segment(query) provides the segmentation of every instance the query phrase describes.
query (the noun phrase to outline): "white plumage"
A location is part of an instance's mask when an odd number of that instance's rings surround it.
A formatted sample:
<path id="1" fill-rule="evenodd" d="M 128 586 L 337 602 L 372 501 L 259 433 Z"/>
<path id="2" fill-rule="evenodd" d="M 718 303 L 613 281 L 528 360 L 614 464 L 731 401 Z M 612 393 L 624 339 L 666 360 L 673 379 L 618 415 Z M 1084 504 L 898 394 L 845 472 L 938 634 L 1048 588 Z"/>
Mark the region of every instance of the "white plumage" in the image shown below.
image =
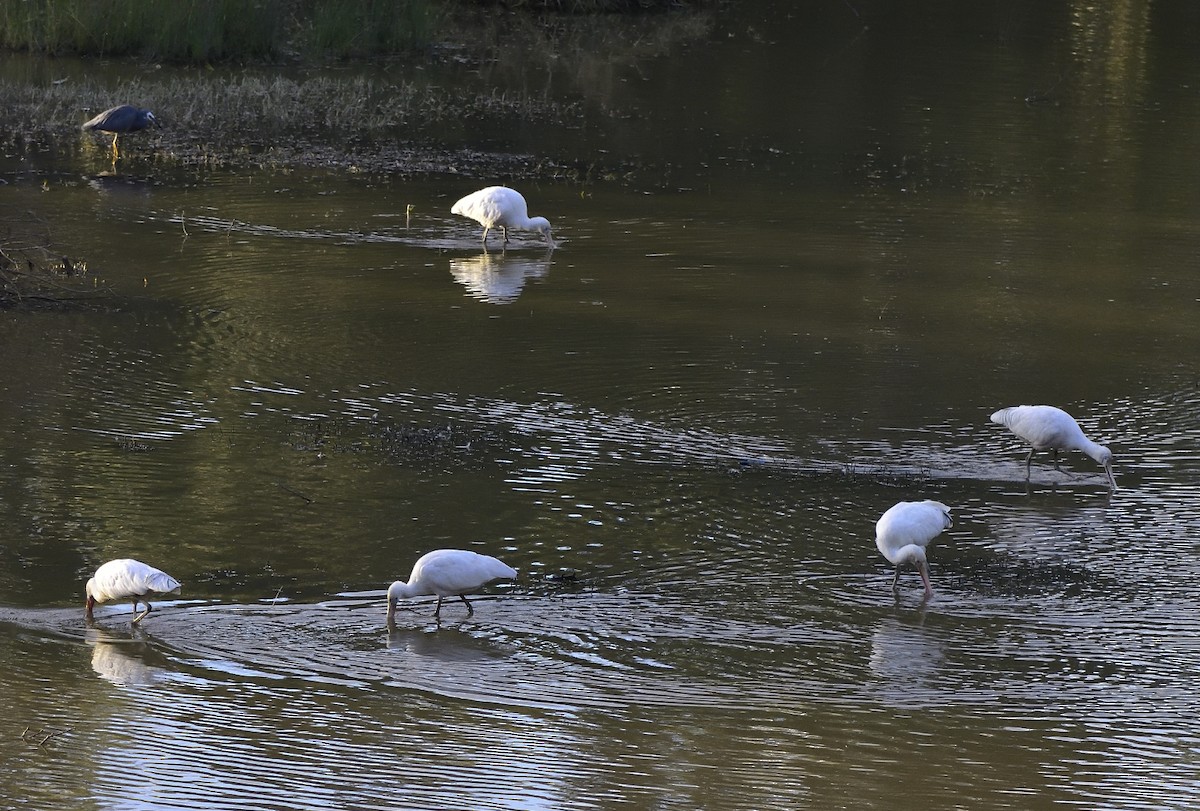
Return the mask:
<path id="1" fill-rule="evenodd" d="M 131 599 L 135 615 L 139 601 L 145 603 L 145 610 L 133 618 L 132 623 L 137 624 L 152 610 L 148 597 L 179 592 L 181 584 L 165 572 L 133 559 L 116 559 L 101 565 L 86 585 L 86 619 L 91 621 L 93 617 L 93 608 L 98 603 Z"/>
<path id="2" fill-rule="evenodd" d="M 460 199 L 452 206 L 451 213 L 474 219 L 483 226 L 483 242 L 485 246 L 489 230 L 499 226 L 504 236 L 504 244 L 509 243 L 507 229 L 538 231 L 543 235 L 551 248 L 555 247 L 549 221 L 543 217 L 529 217 L 526 200 L 518 191 L 502 186 L 493 186 L 479 190 Z"/>
<path id="3" fill-rule="evenodd" d="M 473 609 L 465 595 L 476 591 L 495 580 L 516 578 L 517 571 L 496 558 L 466 550 L 440 549 L 425 554 L 415 563 L 408 582 L 396 581 L 389 588 L 387 594 L 387 623 L 393 625 L 396 600 L 427 595 L 436 595 L 438 599 L 435 617 L 439 615 L 443 597 L 458 596 L 467 605 L 469 614 L 473 614 Z"/>
<path id="4" fill-rule="evenodd" d="M 1053 450 L 1055 469 L 1059 471 L 1058 451 L 1079 450 L 1102 465 L 1112 490 L 1118 489 L 1112 470 L 1112 454 L 1108 448 L 1088 439 L 1073 417 L 1062 409 L 1046 405 L 1022 405 L 998 410 L 991 415 L 991 422 L 1003 425 L 1031 445 L 1027 460 L 1027 480 L 1029 476 L 1032 457 L 1036 450 Z"/>
<path id="5" fill-rule="evenodd" d="M 929 500 L 912 502 L 906 501 L 897 503 L 886 511 L 876 523 L 876 543 L 879 550 L 888 561 L 896 565 L 896 572 L 893 582 L 893 589 L 897 589 L 900 566 L 906 563 L 914 563 L 924 584 L 926 599 L 933 594 L 929 578 L 925 547 L 944 530 L 952 526 L 949 507 L 940 502 Z"/>

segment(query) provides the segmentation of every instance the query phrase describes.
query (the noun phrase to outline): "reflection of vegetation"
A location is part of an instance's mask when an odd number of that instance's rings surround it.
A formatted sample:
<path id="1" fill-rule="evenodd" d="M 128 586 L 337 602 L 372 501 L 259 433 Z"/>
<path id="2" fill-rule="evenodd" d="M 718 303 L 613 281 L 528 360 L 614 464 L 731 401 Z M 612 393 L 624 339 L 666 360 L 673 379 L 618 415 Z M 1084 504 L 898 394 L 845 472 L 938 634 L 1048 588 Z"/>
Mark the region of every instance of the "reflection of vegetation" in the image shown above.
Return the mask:
<path id="1" fill-rule="evenodd" d="M 133 56 L 189 63 L 229 60 L 272 60 L 299 54 L 344 58 L 389 55 L 432 43 L 456 6 L 425 0 L 202 0 L 3 0 L 0 4 L 0 47 L 60 55 Z M 666 10 L 678 6 L 680 0 L 530 0 L 514 4 L 531 12 L 561 12 L 583 14 Z"/>
<path id="2" fill-rule="evenodd" d="M 101 290 L 96 285 L 94 279 L 88 277 L 85 264 L 52 251 L 48 225 L 31 213 L 4 209 L 0 214 L 0 307 L 10 307 L 25 304 L 57 304 L 97 295 Z"/>

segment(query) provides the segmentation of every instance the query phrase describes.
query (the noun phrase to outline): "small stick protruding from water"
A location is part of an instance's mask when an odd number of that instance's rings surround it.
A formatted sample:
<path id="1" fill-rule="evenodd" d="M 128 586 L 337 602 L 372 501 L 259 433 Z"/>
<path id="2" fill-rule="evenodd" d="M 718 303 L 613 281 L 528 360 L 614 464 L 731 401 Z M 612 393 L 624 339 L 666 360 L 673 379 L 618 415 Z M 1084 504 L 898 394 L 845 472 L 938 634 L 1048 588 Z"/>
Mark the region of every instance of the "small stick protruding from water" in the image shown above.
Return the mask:
<path id="1" fill-rule="evenodd" d="M 42 748 L 51 738 L 65 733 L 71 731 L 71 727 L 63 729 L 49 729 L 41 728 L 34 730 L 27 725 L 21 735 L 21 739 L 31 744 L 36 748 Z"/>
<path id="2" fill-rule="evenodd" d="M 281 482 L 277 482 L 275 485 L 285 492 L 302 499 L 305 503 L 309 504 L 313 503 L 314 499 Z"/>
<path id="3" fill-rule="evenodd" d="M 406 207 L 406 231 L 410 226 L 411 213 L 415 210 L 415 205 L 410 203 Z"/>

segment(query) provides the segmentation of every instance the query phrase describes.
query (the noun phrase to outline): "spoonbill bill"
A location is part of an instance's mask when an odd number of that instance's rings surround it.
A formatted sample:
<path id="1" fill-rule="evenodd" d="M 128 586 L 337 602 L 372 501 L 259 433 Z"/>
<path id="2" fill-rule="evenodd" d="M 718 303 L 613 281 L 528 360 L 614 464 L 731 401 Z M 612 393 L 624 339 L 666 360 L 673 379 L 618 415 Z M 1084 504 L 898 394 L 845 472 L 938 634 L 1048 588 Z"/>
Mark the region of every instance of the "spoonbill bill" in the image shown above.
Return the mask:
<path id="1" fill-rule="evenodd" d="M 897 567 L 892 586 L 896 591 L 901 566 L 906 563 L 914 563 L 924 585 L 924 596 L 926 600 L 933 594 L 929 578 L 925 547 L 944 530 L 952 526 L 949 507 L 938 501 L 924 500 L 920 501 L 902 501 L 889 508 L 876 523 L 876 545 L 884 557 Z"/>
<path id="2" fill-rule="evenodd" d="M 1074 418 L 1062 409 L 1046 405 L 1023 405 L 1000 409 L 991 415 L 991 422 L 1003 425 L 1031 445 L 1027 460 L 1027 481 L 1029 477 L 1032 457 L 1035 451 L 1048 449 L 1053 451 L 1055 469 L 1059 471 L 1058 451 L 1079 450 L 1103 466 L 1110 486 L 1114 490 L 1118 489 L 1112 470 L 1112 454 L 1108 448 L 1088 439 Z"/>
<path id="3" fill-rule="evenodd" d="M 398 580 L 390 585 L 387 594 L 387 622 L 389 626 L 394 625 L 394 616 L 397 600 L 426 595 L 434 595 L 438 597 L 435 617 L 440 617 L 440 610 L 443 598 L 457 596 L 467 605 L 469 615 L 473 615 L 473 608 L 465 596 L 496 580 L 516 578 L 518 572 L 494 557 L 466 550 L 450 549 L 439 549 L 427 553 L 417 560 L 407 583 Z"/>
<path id="4" fill-rule="evenodd" d="M 145 610 L 133 618 L 132 623 L 137 624 L 151 612 L 149 597 L 179 592 L 181 585 L 177 580 L 160 570 L 139 561 L 131 559 L 117 559 L 102 564 L 86 585 L 86 620 L 93 621 L 93 607 L 98 603 L 126 600 L 131 600 L 135 614 L 139 602 L 145 603 Z"/>
<path id="5" fill-rule="evenodd" d="M 151 111 L 128 105 L 120 105 L 104 111 L 83 124 L 81 130 L 86 131 L 97 130 L 113 134 L 112 149 L 114 162 L 118 155 L 117 142 L 120 134 L 143 130 L 151 126 L 161 128 L 161 124 Z"/>
<path id="6" fill-rule="evenodd" d="M 451 209 L 451 213 L 467 217 L 483 225 L 483 242 L 485 246 L 488 234 L 492 228 L 499 227 L 504 235 L 504 245 L 509 242 L 508 229 L 536 231 L 542 234 L 551 248 L 555 247 L 549 221 L 543 217 L 529 217 L 526 199 L 518 192 L 505 186 L 491 186 L 472 193 L 458 200 Z"/>

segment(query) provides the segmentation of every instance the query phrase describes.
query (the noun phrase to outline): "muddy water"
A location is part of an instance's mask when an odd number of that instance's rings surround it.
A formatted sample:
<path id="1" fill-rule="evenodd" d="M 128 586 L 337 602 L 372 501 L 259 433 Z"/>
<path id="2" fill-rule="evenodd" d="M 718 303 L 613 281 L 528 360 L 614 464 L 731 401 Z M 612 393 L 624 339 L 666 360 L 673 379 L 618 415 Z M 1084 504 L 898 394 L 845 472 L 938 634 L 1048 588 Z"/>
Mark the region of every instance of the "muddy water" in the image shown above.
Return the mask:
<path id="1" fill-rule="evenodd" d="M 114 178 L 94 152 L 4 157 L 4 202 L 37 209 L 115 294 L 99 307 L 0 313 L 0 505 L 0 674 L 7 729 L 0 737 L 0 795 L 6 808 L 879 808 L 1194 808 L 1200 787 L 1197 631 L 1200 425 L 1195 141 L 1200 105 L 1180 77 L 1195 73 L 1187 19 L 1160 5 L 963 17 L 834 4 L 819 20 L 752 5 L 722 13 L 704 38 L 620 67 L 585 100 L 622 113 L 598 119 L 593 133 L 552 133 L 558 159 L 576 150 L 639 167 L 628 182 L 522 184 L 534 210 L 553 220 L 562 247 L 550 254 L 531 236 L 483 253 L 476 227 L 447 213 L 454 199 L 492 179 L 450 176 L 408 180 L 334 172 L 175 171 L 132 156 Z M 382 592 L 425 549 L 465 545 L 504 557 L 522 576 L 481 596 L 474 615 L 417 601 L 384 629 Z M 996 407 L 1023 402 L 1059 403 L 1114 452 L 1119 491 L 1110 495 L 1094 462 L 1073 453 L 1058 473 L 1042 458 L 1026 484 L 1021 445 L 986 418 Z M 957 523 L 931 549 L 934 597 L 924 604 L 913 572 L 894 598 L 872 524 L 895 500 L 928 497 L 953 505 Z M 82 624 L 82 582 L 101 560 L 133 555 L 168 569 L 186 585 L 135 631 L 119 605 Z M 530 150 L 533 132 L 507 134 L 504 149 Z M 569 77 L 555 76 L 553 92 L 583 94 Z M 524 80 L 497 62 L 494 80 Z"/>

